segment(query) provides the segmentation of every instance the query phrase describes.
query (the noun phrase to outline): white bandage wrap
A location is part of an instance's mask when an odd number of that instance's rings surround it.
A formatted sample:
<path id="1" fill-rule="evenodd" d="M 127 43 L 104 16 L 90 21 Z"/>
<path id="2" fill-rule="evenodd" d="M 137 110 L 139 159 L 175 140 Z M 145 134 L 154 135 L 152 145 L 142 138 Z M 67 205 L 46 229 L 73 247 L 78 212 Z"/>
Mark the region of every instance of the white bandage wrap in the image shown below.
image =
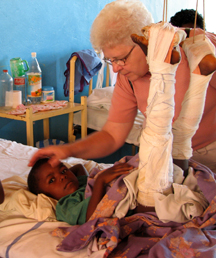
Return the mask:
<path id="1" fill-rule="evenodd" d="M 139 172 L 137 184 L 138 186 L 138 202 L 143 205 L 148 206 L 154 206 L 154 193 L 158 192 L 162 192 L 170 188 L 173 181 L 173 164 L 171 155 L 172 149 L 172 139 L 173 141 L 171 125 L 174 114 L 175 74 L 178 65 L 171 65 L 164 62 L 175 34 L 175 29 L 169 24 L 153 24 L 151 28 L 149 40 L 148 53 L 147 60 L 149 65 L 149 69 L 152 74 L 148 99 L 146 126 L 143 130 L 140 138 L 139 163 Z"/>
<path id="2" fill-rule="evenodd" d="M 204 109 L 207 89 L 210 80 L 213 74 L 206 76 L 192 73 L 204 57 L 209 54 L 214 54 L 215 49 L 212 43 L 206 37 L 204 41 L 203 35 L 197 35 L 194 39 L 195 41 L 193 42 L 193 38 L 186 39 L 183 45 L 184 50 L 188 59 L 191 74 L 190 75 L 190 82 L 189 87 L 184 97 L 182 104 L 182 108 L 178 119 L 174 122 L 173 127 L 173 149 L 172 154 L 174 159 L 188 159 L 192 157 L 192 145 L 191 140 L 198 128 L 201 120 Z"/>
<path id="3" fill-rule="evenodd" d="M 190 37 L 185 40 L 182 47 L 186 55 L 188 60 L 191 73 L 192 73 L 204 57 L 209 54 L 213 54 L 214 56 L 215 51 L 215 47 L 207 37 L 205 37 L 205 39 L 203 34 L 199 34 L 194 37 Z"/>
<path id="4" fill-rule="evenodd" d="M 152 24 L 145 32 L 148 37 L 149 41 L 147 61 L 149 65 L 149 69 L 152 75 L 151 80 L 148 100 L 146 126 L 143 130 L 140 138 L 139 165 L 139 173 L 137 182 L 138 190 L 138 195 L 137 199 L 139 203 L 145 206 L 155 206 L 155 197 L 157 201 L 157 193 L 164 193 L 168 191 L 173 181 L 173 163 L 172 158 L 181 160 L 188 159 L 192 156 L 192 149 L 191 140 L 193 136 L 198 128 L 203 113 L 205 102 L 207 87 L 212 75 L 205 76 L 192 73 L 196 68 L 204 57 L 209 54 L 214 54 L 215 49 L 211 42 L 206 38 L 205 41 L 202 34 L 185 40 L 183 47 L 189 62 L 190 72 L 190 82 L 189 87 L 184 97 L 180 114 L 178 118 L 173 125 L 173 129 L 171 129 L 172 120 L 174 115 L 175 73 L 178 65 L 170 65 L 164 61 L 171 45 L 178 37 L 178 42 L 184 39 L 185 35 L 180 31 L 175 32 L 176 29 L 169 24 Z M 178 35 L 173 36 L 176 32 Z"/>

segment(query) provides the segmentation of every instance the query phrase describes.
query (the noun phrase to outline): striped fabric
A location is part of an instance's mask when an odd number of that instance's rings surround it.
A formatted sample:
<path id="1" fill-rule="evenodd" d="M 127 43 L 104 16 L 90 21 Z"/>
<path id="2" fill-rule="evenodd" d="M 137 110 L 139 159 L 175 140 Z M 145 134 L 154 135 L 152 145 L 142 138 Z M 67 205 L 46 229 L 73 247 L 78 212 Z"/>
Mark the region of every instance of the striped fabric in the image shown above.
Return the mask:
<path id="1" fill-rule="evenodd" d="M 39 141 L 36 143 L 36 147 L 38 148 L 42 148 L 50 145 L 56 145 L 63 144 L 66 142 L 56 139 L 46 139 L 44 140 Z"/>

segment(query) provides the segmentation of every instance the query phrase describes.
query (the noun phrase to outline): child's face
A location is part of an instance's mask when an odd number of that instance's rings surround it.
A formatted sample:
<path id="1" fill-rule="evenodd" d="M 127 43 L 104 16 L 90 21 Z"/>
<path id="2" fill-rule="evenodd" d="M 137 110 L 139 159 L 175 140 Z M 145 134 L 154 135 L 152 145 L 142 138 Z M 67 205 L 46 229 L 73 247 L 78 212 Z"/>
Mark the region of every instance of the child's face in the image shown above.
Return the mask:
<path id="1" fill-rule="evenodd" d="M 53 198 L 58 200 L 63 197 L 76 191 L 79 187 L 79 183 L 77 178 L 66 166 L 61 163 L 56 167 L 51 167 L 51 165 L 47 162 L 41 166 L 41 170 L 39 174 L 39 187 L 41 191 L 42 192 L 47 195 Z"/>

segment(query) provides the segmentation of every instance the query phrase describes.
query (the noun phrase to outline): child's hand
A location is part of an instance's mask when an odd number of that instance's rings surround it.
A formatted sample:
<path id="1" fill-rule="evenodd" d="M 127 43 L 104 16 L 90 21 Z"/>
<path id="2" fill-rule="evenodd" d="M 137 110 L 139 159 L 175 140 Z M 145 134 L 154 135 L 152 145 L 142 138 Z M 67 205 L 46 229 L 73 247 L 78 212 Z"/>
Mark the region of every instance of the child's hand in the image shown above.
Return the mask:
<path id="1" fill-rule="evenodd" d="M 86 217 L 87 222 L 95 210 L 97 206 L 97 205 L 101 200 L 106 192 L 106 188 L 105 185 L 112 181 L 114 179 L 123 174 L 128 174 L 131 169 L 133 169 L 133 166 L 131 166 L 127 163 L 121 163 L 117 165 L 115 165 L 112 167 L 103 171 L 102 173 L 98 174 L 95 180 L 95 181 L 91 198 L 89 202 Z"/>
<path id="2" fill-rule="evenodd" d="M 123 174 L 128 174 L 131 169 L 133 169 L 133 166 L 132 166 L 127 163 L 121 163 L 117 165 L 115 165 L 107 169 L 97 176 L 97 181 L 100 181 L 100 183 L 107 184 L 113 180 L 114 179 L 118 177 Z"/>

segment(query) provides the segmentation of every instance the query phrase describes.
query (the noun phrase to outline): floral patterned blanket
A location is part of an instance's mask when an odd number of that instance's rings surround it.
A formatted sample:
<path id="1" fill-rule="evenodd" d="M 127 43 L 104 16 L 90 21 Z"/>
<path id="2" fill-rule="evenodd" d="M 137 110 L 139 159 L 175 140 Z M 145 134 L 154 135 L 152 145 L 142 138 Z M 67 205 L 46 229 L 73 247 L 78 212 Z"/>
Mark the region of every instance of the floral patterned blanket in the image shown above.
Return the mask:
<path id="1" fill-rule="evenodd" d="M 155 212 L 138 213 L 121 219 L 109 217 L 115 208 L 118 202 L 125 194 L 126 190 L 122 177 L 117 180 L 104 197 L 89 221 L 80 226 L 75 226 L 58 228 L 52 232 L 52 236 L 62 237 L 62 243 L 56 247 L 58 251 L 71 252 L 81 249 L 93 242 L 97 244 L 97 250 L 104 249 L 103 257 L 116 257 L 120 258 L 147 257 L 151 258 L 160 257 L 175 257 L 182 258 L 197 257 L 201 258 L 212 257 L 216 257 L 216 177 L 211 170 L 204 166 L 190 160 L 190 164 L 194 169 L 198 184 L 209 203 L 208 207 L 200 217 L 196 217 L 188 222 L 184 223 L 178 223 L 174 222 L 164 223 L 160 221 Z"/>

